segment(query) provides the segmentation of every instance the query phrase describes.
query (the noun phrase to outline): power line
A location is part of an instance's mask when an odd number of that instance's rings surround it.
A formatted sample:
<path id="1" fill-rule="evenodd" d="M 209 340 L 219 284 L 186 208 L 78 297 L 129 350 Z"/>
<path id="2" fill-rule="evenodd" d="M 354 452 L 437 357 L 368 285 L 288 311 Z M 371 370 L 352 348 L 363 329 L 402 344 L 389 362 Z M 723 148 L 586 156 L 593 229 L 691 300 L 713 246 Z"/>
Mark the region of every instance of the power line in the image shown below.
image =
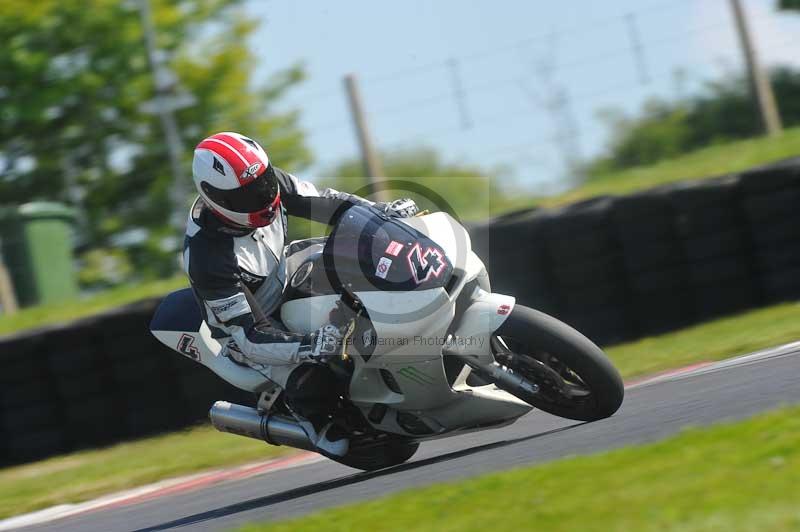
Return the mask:
<path id="1" fill-rule="evenodd" d="M 476 117 L 475 122 L 477 126 L 476 130 L 482 130 L 495 125 L 506 125 L 510 120 L 528 117 L 530 112 L 530 105 L 523 108 L 516 108 L 503 113 L 494 113 Z M 601 89 L 580 92 L 573 94 L 573 99 L 582 103 L 589 102 L 611 93 L 618 93 L 622 91 L 641 90 L 642 88 L 638 80 L 633 82 L 629 81 L 609 85 Z M 449 128 L 423 132 L 424 139 L 441 138 L 464 133 L 460 128 Z M 421 135 L 417 135 L 413 138 L 390 141 L 384 145 L 384 149 L 392 149 L 398 147 L 411 145 L 418 142 Z M 673 69 L 650 76 L 652 81 L 665 79 L 674 75 Z M 796 44 L 800 39 L 796 37 L 776 44 L 770 48 L 787 46 Z M 551 142 L 553 137 L 548 137 Z"/>
<path id="2" fill-rule="evenodd" d="M 420 139 L 427 141 L 439 139 L 457 134 L 464 135 L 463 129 L 456 127 L 450 127 L 431 130 L 427 130 L 416 133 L 413 137 L 389 141 L 382 146 L 387 150 L 393 150 L 420 146 Z M 611 84 L 599 89 L 594 89 L 573 93 L 573 98 L 582 104 L 591 103 L 610 93 L 618 94 L 642 89 L 641 78 L 634 81 L 630 80 Z M 498 125 L 504 126 L 512 120 L 517 120 L 530 115 L 530 105 L 523 108 L 515 108 L 502 113 L 494 112 L 475 117 L 474 121 L 477 127 L 474 131 L 481 133 Z M 511 152 L 533 150 L 540 147 L 549 145 L 558 140 L 552 135 L 547 135 L 527 142 L 483 148 L 484 153 Z M 769 50 L 796 45 L 800 40 L 800 36 L 775 42 L 767 42 L 763 48 Z M 648 74 L 650 81 L 659 81 L 675 75 L 675 69 Z M 491 85 L 496 90 L 504 84 L 496 81 L 491 84 L 481 84 L 481 89 L 487 88 Z M 707 30 L 707 26 L 690 30 L 692 32 Z M 465 88 L 466 93 L 472 91 L 475 86 Z M 440 95 L 443 98 L 453 96 L 449 93 Z M 400 106 L 395 106 L 392 111 L 400 111 Z M 665 44 L 665 39 L 660 39 L 660 44 Z M 677 35 L 686 35 L 685 31 Z M 437 98 L 429 98 L 425 100 L 433 100 Z M 626 51 L 631 52 L 629 47 Z"/>
<path id="3" fill-rule="evenodd" d="M 464 62 L 468 62 L 516 49 L 538 42 L 545 41 L 553 37 L 554 32 L 549 31 L 545 33 L 539 34 L 503 44 L 499 46 L 460 55 L 458 59 Z M 436 61 L 383 74 L 364 77 L 364 85 L 391 81 L 418 73 L 442 68 L 443 61 Z M 603 29 L 619 22 L 620 15 L 605 17 L 569 28 L 558 30 L 554 33 L 559 37 L 579 33 L 584 35 L 588 32 Z M 678 0 L 655 3 L 634 12 L 640 14 L 648 14 L 673 8 L 681 4 Z"/>
<path id="4" fill-rule="evenodd" d="M 434 130 L 427 129 L 416 134 L 412 137 L 390 141 L 383 144 L 383 149 L 389 150 L 420 146 L 420 139 L 430 141 L 465 133 L 462 127 L 451 127 Z M 530 116 L 530 106 L 498 113 L 494 112 L 470 118 L 480 133 L 497 125 L 504 125 L 511 121 Z M 635 81 L 629 80 L 609 85 L 600 89 L 594 89 L 571 94 L 580 104 L 590 103 L 608 94 L 641 90 L 641 76 Z M 385 115 L 408 110 L 409 106 L 417 108 L 438 103 L 443 100 L 452 100 L 452 92 L 447 92 L 383 109 L 374 114 L 380 117 Z M 512 80 L 494 81 L 463 87 L 465 94 L 480 91 L 498 91 L 521 82 L 520 78 Z M 650 46 L 659 46 L 675 42 L 689 34 L 708 31 L 715 28 L 719 29 L 723 24 L 714 24 L 695 28 L 652 41 Z M 671 67 L 669 71 L 658 72 L 652 76 L 648 71 L 648 78 L 653 81 L 675 76 L 675 69 Z M 795 44 L 798 39 L 794 38 L 777 42 L 766 43 L 765 49 L 772 49 Z M 533 148 L 539 145 L 552 143 L 554 139 L 552 135 L 534 144 L 526 143 L 519 148 L 526 146 Z M 606 52 L 604 56 L 618 55 L 622 53 L 630 53 L 630 47 Z M 597 54 L 590 59 L 584 58 L 579 61 L 598 61 L 601 54 Z M 575 65 L 578 61 L 573 61 L 569 66 Z"/>
<path id="5" fill-rule="evenodd" d="M 448 63 L 444 60 L 439 60 L 370 76 L 363 76 L 362 86 L 373 85 L 405 78 L 436 70 L 440 70 Z M 548 32 L 509 42 L 499 46 L 475 51 L 453 57 L 463 63 L 470 62 L 524 47 L 533 43 L 544 41 L 552 37 L 553 32 Z M 556 33 L 559 37 L 579 33 L 584 36 L 587 32 L 600 30 L 619 23 L 620 14 L 602 18 L 566 29 L 557 30 Z M 674 8 L 680 5 L 680 0 L 655 3 L 633 12 L 640 15 L 645 15 Z M 313 91 L 305 94 L 298 95 L 299 98 L 318 99 L 327 99 L 341 96 L 338 90 L 333 88 Z M 692 0 L 681 0 L 687 2 Z"/>
<path id="6" fill-rule="evenodd" d="M 453 89 L 427 96 L 375 109 L 370 113 L 374 116 L 384 116 L 393 114 L 406 113 L 411 109 L 416 109 L 428 107 L 453 99 Z M 710 31 L 727 31 L 729 27 L 725 21 L 701 26 L 670 34 L 656 40 L 646 43 L 650 48 L 684 42 L 686 37 L 699 33 L 706 34 Z M 559 71 L 571 69 L 629 54 L 631 50 L 630 45 L 587 56 L 559 65 Z M 469 85 L 460 88 L 464 95 L 498 91 L 498 87 L 517 86 L 523 80 L 519 77 L 507 79 L 491 80 L 477 84 Z M 342 129 L 349 126 L 346 122 L 337 120 L 323 124 L 312 130 L 311 135 Z M 558 35 L 557 32 L 550 35 Z"/>
<path id="7" fill-rule="evenodd" d="M 384 150 L 394 150 L 419 146 L 421 136 L 426 140 L 446 138 L 457 134 L 463 135 L 464 131 L 459 128 L 448 127 L 435 130 L 426 130 L 412 137 L 396 140 L 392 140 L 384 144 Z M 472 130 L 480 132 L 498 126 L 503 126 L 511 120 L 529 116 L 530 106 L 513 108 L 507 112 L 486 114 L 475 118 L 475 122 L 478 127 Z M 635 81 L 627 81 L 608 85 L 602 88 L 579 92 L 574 94 L 574 99 L 582 103 L 591 102 L 612 93 L 628 92 L 642 89 L 639 79 Z M 550 145 L 555 141 L 553 135 L 545 135 L 527 142 L 485 147 L 483 151 L 494 153 L 523 151 Z M 789 46 L 794 46 L 800 42 L 800 37 L 795 37 L 771 44 L 765 49 L 773 49 Z M 651 81 L 659 81 L 675 75 L 675 70 L 658 72 L 650 76 Z"/>

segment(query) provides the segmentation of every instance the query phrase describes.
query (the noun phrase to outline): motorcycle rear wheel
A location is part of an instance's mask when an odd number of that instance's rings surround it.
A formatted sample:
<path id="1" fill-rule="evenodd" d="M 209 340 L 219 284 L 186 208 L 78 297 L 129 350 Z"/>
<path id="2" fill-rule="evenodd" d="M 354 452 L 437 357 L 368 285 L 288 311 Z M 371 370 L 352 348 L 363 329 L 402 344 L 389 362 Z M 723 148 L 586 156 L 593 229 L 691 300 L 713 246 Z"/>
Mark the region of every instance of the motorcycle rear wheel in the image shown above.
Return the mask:
<path id="1" fill-rule="evenodd" d="M 347 466 L 365 471 L 373 471 L 401 464 L 405 462 L 412 457 L 419 447 L 419 443 L 415 442 L 401 441 L 395 440 L 367 447 L 351 449 L 344 457 L 330 457 L 337 462 Z"/>
<path id="2" fill-rule="evenodd" d="M 564 418 L 585 421 L 593 421 L 609 417 L 619 409 L 624 397 L 624 385 L 618 372 L 600 348 L 583 335 L 568 325 L 548 315 L 518 304 L 504 323 L 495 333 L 492 339 L 496 360 L 539 387 L 537 392 L 530 393 L 520 390 L 515 395 L 536 408 Z"/>

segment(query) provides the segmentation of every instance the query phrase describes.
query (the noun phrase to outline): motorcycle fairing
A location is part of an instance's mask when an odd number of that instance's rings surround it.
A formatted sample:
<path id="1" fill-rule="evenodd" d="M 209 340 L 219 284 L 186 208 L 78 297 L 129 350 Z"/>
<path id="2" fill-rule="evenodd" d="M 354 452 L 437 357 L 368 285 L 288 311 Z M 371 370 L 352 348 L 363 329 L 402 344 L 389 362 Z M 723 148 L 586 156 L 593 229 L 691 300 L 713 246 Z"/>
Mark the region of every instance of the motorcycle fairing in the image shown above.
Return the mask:
<path id="1" fill-rule="evenodd" d="M 463 368 L 454 381 L 445 374 L 441 345 L 408 346 L 405 350 L 375 345 L 371 339 L 372 357 L 353 356 L 354 372 L 350 387 L 351 399 L 377 429 L 420 439 L 427 439 L 510 422 L 532 409 L 529 405 L 492 385 L 474 387 L 465 383 L 470 368 Z M 475 281 L 485 274 L 483 263 L 470 249 L 469 237 L 464 229 L 445 214 L 438 214 L 392 222 L 390 227 L 412 230 L 436 243 L 448 261 L 450 278 L 429 280 L 431 284 L 408 290 L 378 290 L 371 281 L 364 289 L 351 292 L 365 306 L 367 326 L 357 334 L 368 332 L 376 338 L 394 336 L 421 336 L 431 338 L 446 338 L 450 334 L 488 338 L 505 319 L 514 302 L 513 298 L 488 293 Z M 193 294 L 187 289 L 168 295 L 150 325 L 154 335 L 167 346 L 205 365 L 224 379 L 242 389 L 256 392 L 271 384 L 264 375 L 219 356 L 220 346 L 201 319 Z M 326 322 L 341 297 L 337 294 L 307 295 L 285 302 L 280 312 L 288 328 L 297 332 L 310 332 Z M 358 242 L 386 243 L 386 238 L 354 237 L 352 232 L 340 234 L 345 245 L 354 246 L 349 252 L 357 252 Z M 389 250 L 402 256 L 406 245 L 393 240 L 404 247 L 400 251 L 391 241 L 380 251 L 382 258 Z M 352 228 L 370 228 L 368 211 L 360 222 L 353 222 Z M 308 255 L 322 261 L 323 252 L 309 248 Z M 414 314 L 429 305 L 436 307 L 439 312 Z M 477 354 L 491 359 L 491 350 L 485 346 Z M 362 264 L 351 272 L 357 277 L 364 276 Z M 354 354 L 363 354 L 359 345 L 350 348 Z M 377 231 L 390 220 L 382 218 Z M 380 416 L 370 415 L 376 407 Z M 408 277 L 414 279 L 411 270 L 407 270 Z"/>
<path id="2" fill-rule="evenodd" d="M 222 346 L 212 335 L 210 330 L 202 318 L 198 304 L 191 289 L 187 288 L 173 292 L 166 296 L 159 306 L 150 324 L 151 333 L 164 345 L 206 366 L 219 376 L 233 385 L 246 391 L 257 392 L 270 384 L 270 380 L 256 370 L 236 364 L 227 357 L 219 356 Z M 281 379 L 282 375 L 272 375 L 273 378 Z"/>
<path id="3" fill-rule="evenodd" d="M 289 273 L 290 282 L 285 299 L 289 300 L 314 296 L 371 290 L 387 292 L 400 292 L 426 290 L 447 286 L 453 274 L 453 265 L 445 250 L 436 242 L 417 229 L 394 218 L 390 218 L 371 208 L 357 206 L 351 208 L 344 213 L 322 248 L 306 255 L 300 264 L 293 264 Z"/>

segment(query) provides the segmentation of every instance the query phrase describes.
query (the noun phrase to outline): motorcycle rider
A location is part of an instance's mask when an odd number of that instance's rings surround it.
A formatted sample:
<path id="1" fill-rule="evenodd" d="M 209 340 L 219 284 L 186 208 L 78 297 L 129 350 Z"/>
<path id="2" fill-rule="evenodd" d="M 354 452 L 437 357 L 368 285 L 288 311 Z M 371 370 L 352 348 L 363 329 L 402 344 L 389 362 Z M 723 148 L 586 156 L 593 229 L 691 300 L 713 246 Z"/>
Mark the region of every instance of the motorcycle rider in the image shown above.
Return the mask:
<path id="1" fill-rule="evenodd" d="M 393 217 L 408 217 L 417 214 L 416 203 L 407 199 L 377 204 L 356 196 L 328 188 L 319 192 L 312 183 L 303 181 L 271 164 L 267 154 L 257 142 L 239 133 L 223 132 L 204 139 L 195 149 L 192 168 L 194 182 L 199 196 L 190 210 L 184 244 L 184 267 L 211 333 L 223 346 L 220 354 L 258 371 L 282 388 L 295 415 L 321 450 L 341 456 L 347 452 L 348 440 L 337 433 L 326 412 L 339 399 L 325 366 L 317 363 L 321 357 L 336 352 L 343 335 L 335 325 L 329 323 L 310 335 L 288 332 L 278 320 L 271 317 L 279 308 L 286 281 L 286 214 L 332 225 L 343 211 L 354 205 L 373 205 Z M 314 416 L 319 410 L 326 414 Z"/>

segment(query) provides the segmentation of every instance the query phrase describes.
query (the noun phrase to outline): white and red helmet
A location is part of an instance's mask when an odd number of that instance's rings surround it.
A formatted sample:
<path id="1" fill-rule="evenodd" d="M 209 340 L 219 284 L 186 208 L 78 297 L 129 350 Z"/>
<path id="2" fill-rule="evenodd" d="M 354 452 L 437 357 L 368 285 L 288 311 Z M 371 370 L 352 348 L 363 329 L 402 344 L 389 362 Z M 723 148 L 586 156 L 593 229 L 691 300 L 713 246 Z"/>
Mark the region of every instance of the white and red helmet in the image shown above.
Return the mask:
<path id="1" fill-rule="evenodd" d="M 274 221 L 280 210 L 280 194 L 277 179 L 264 149 L 255 141 L 238 133 L 225 132 L 212 135 L 199 143 L 194 152 L 192 169 L 194 182 L 199 194 L 216 215 L 228 222 L 240 227 L 255 228 L 266 226 Z"/>

